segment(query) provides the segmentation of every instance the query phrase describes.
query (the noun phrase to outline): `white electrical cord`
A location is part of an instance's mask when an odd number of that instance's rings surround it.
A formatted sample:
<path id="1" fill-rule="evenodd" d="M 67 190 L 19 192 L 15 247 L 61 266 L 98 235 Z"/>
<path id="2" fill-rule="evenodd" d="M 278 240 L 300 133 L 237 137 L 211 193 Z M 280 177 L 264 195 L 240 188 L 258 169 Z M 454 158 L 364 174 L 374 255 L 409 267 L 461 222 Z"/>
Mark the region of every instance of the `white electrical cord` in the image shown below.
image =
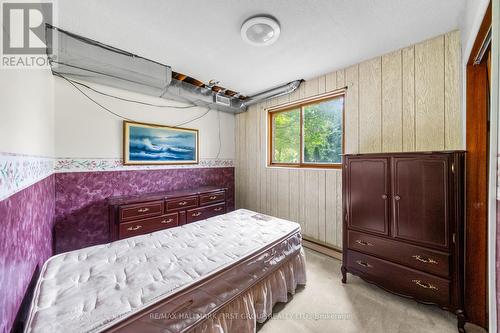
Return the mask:
<path id="1" fill-rule="evenodd" d="M 90 90 L 100 94 L 106 96 L 118 99 L 127 102 L 135 103 L 154 107 L 167 108 L 182 109 L 198 107 L 197 105 L 183 106 L 178 106 L 158 105 L 124 98 L 105 93 L 100 91 L 80 82 L 72 80 L 57 72 L 53 72 L 55 76 L 59 77 L 63 79 L 69 83 L 78 91 L 88 99 L 97 105 L 102 109 L 111 114 L 123 120 L 129 121 L 136 122 L 136 121 L 126 117 L 122 116 L 106 107 L 91 97 L 78 86 L 78 84 Z M 187 124 L 202 118 L 208 114 L 212 109 L 207 106 L 207 110 L 202 114 L 192 119 L 179 123 L 175 125 L 166 125 L 173 127 L 179 127 Z M 217 154 L 215 158 L 218 159 L 220 155 L 221 151 L 222 144 L 221 137 L 221 129 L 220 110 L 217 114 L 218 120 L 218 137 L 219 145 Z"/>
<path id="2" fill-rule="evenodd" d="M 128 102 L 149 106 L 156 107 L 165 108 L 184 109 L 198 107 L 197 105 L 182 106 L 162 105 L 153 104 L 134 100 L 124 98 L 106 93 L 100 91 L 80 82 L 72 80 L 59 73 L 55 72 L 54 71 L 54 75 L 61 78 L 65 80 L 88 99 L 97 105 L 102 109 L 111 114 L 123 120 L 132 121 L 132 119 L 122 116 L 106 107 L 91 97 L 76 85 L 80 85 L 90 90 L 105 96 L 111 97 L 117 99 Z M 180 123 L 175 125 L 169 125 L 167 126 L 175 127 L 182 126 L 186 124 L 190 123 L 203 117 L 212 110 L 208 106 L 206 112 L 194 118 Z M 220 132 L 220 125 L 219 130 Z"/>

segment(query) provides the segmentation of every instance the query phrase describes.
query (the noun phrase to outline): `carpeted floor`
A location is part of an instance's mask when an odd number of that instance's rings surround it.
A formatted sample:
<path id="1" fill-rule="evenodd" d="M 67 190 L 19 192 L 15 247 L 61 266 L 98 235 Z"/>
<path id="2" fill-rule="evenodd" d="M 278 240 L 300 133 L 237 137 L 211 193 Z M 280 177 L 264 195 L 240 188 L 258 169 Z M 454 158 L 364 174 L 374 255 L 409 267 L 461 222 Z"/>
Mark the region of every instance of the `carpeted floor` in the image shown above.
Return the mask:
<path id="1" fill-rule="evenodd" d="M 304 288 L 299 289 L 294 297 L 286 304 L 277 304 L 274 309 L 274 316 L 264 324 L 259 326 L 258 333 L 269 333 L 284 332 L 288 333 L 301 332 L 335 333 L 354 332 L 405 333 L 409 332 L 422 333 L 426 332 L 451 333 L 456 333 L 456 317 L 452 314 L 433 306 L 423 305 L 411 300 L 393 295 L 354 276 L 349 274 L 346 285 L 341 284 L 340 261 L 310 250 L 306 249 L 308 282 Z M 466 324 L 467 333 L 486 332 L 475 325 Z"/>

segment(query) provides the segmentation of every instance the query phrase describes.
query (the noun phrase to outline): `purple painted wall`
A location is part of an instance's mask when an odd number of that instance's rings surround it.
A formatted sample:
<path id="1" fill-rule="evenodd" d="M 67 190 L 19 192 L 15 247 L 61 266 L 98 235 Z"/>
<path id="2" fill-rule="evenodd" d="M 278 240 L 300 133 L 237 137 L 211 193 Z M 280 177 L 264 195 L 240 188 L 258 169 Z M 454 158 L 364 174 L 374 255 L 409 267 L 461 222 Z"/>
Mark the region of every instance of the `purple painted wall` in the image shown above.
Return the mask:
<path id="1" fill-rule="evenodd" d="M 9 332 L 19 308 L 31 278 L 37 266 L 42 266 L 45 260 L 53 254 L 52 247 L 53 242 L 52 235 L 55 208 L 54 201 L 55 196 L 54 189 L 54 176 L 52 175 L 21 191 L 0 202 L 0 219 L 1 223 L 0 242 L 0 332 Z"/>
<path id="2" fill-rule="evenodd" d="M 204 168 L 180 169 L 121 171 L 69 173 L 60 173 L 55 175 L 56 187 L 56 203 L 55 214 L 56 222 L 55 235 L 56 253 L 63 252 L 108 242 L 109 237 L 108 222 L 108 213 L 106 198 L 111 196 L 183 189 L 205 185 L 223 186 L 229 188 L 228 209 L 234 210 L 234 167 L 225 168 Z"/>

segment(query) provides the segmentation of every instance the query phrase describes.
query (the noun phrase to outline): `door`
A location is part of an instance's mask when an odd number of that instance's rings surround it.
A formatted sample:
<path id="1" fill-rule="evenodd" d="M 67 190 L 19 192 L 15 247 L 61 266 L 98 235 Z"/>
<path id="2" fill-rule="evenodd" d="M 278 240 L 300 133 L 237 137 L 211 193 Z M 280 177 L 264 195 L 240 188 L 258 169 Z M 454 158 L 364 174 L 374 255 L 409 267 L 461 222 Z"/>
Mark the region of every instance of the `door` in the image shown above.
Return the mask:
<path id="1" fill-rule="evenodd" d="M 430 156 L 397 157 L 393 158 L 392 173 L 393 233 L 393 237 L 416 242 L 424 245 L 444 248 L 448 248 L 449 242 L 448 232 L 449 216 L 449 194 L 448 185 L 449 159 L 448 155 L 428 155 Z"/>
<path id="2" fill-rule="evenodd" d="M 389 183 L 389 160 L 386 158 L 376 157 L 347 157 L 347 168 L 346 172 L 348 185 L 346 183 L 347 223 L 349 228 L 361 231 L 365 231 L 384 235 L 388 235 L 389 231 L 389 209 L 388 205 Z"/>
<path id="3" fill-rule="evenodd" d="M 466 251 L 465 275 L 466 285 L 464 301 L 468 321 L 483 327 L 488 328 L 488 312 L 489 302 L 495 302 L 495 296 L 488 300 L 488 204 L 490 200 L 489 193 L 490 157 L 494 157 L 495 153 L 490 148 L 490 117 L 492 116 L 490 108 L 490 92 L 496 90 L 491 85 L 495 80 L 495 71 L 491 72 L 491 48 L 488 37 L 492 24 L 492 3 L 490 2 L 477 35 L 467 64 L 466 87 L 466 166 L 466 224 Z"/>

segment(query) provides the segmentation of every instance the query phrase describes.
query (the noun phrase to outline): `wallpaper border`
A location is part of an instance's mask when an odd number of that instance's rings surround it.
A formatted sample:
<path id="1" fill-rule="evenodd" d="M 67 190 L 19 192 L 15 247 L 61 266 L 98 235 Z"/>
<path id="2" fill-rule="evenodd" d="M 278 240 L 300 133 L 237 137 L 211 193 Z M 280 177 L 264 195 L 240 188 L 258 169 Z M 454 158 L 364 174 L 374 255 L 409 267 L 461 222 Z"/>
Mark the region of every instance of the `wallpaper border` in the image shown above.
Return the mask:
<path id="1" fill-rule="evenodd" d="M 16 193 L 52 175 L 54 168 L 54 162 L 53 158 L 16 154 L 0 152 L 0 201 L 4 200 Z"/>
<path id="2" fill-rule="evenodd" d="M 55 173 L 86 172 L 111 171 L 155 170 L 170 169 L 213 168 L 217 168 L 234 167 L 234 160 L 230 159 L 201 159 L 198 165 L 173 166 L 169 165 L 135 166 L 123 166 L 123 159 L 94 159 L 88 158 L 84 159 L 74 158 L 55 158 L 10 153 L 0 152 L 0 202 Z"/>
<path id="3" fill-rule="evenodd" d="M 115 171 L 149 170 L 178 169 L 207 168 L 213 168 L 234 167 L 234 161 L 231 159 L 200 159 L 200 163 L 196 165 L 143 165 L 133 166 L 129 165 L 125 166 L 122 159 L 101 159 L 67 158 L 56 158 L 54 169 L 56 173 L 75 172 Z"/>

